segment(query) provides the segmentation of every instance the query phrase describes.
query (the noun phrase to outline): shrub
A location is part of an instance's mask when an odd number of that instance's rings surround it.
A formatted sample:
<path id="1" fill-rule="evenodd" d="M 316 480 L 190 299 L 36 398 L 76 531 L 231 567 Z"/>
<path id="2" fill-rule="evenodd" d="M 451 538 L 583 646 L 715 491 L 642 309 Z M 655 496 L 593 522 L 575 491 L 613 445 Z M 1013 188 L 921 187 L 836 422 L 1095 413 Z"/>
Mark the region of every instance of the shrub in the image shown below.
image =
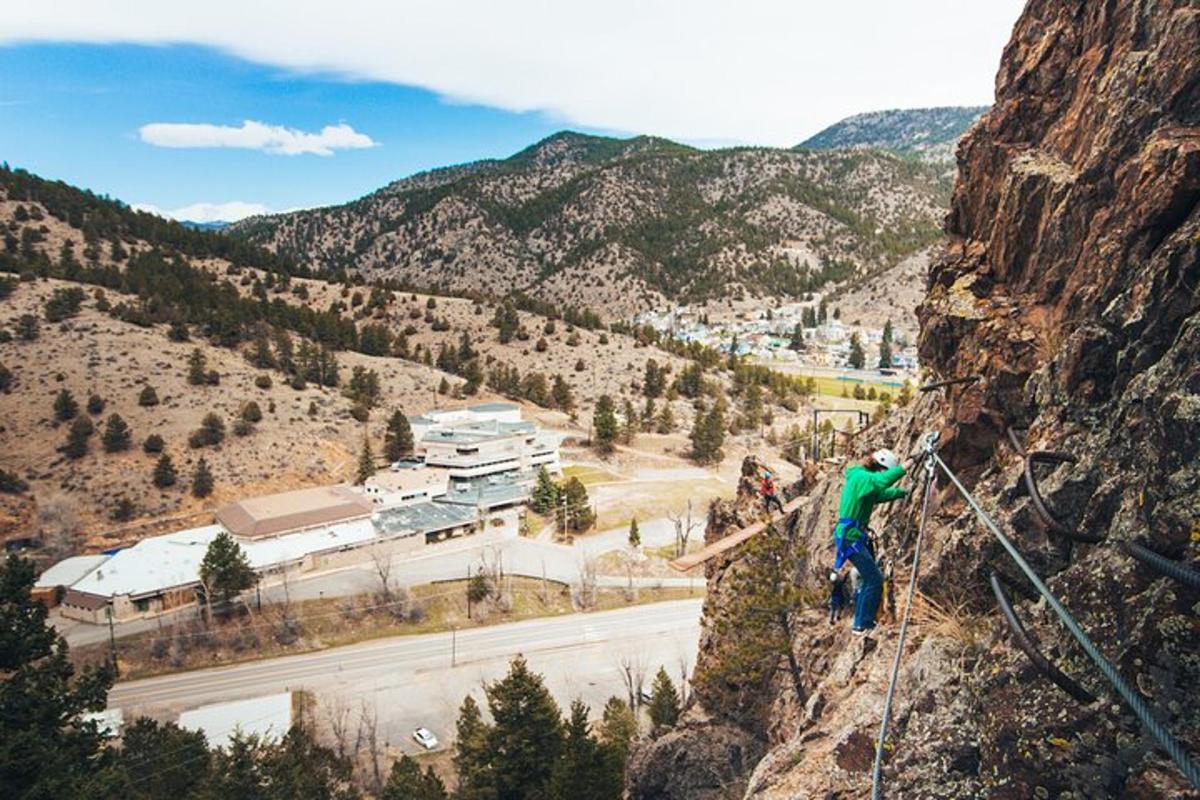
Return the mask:
<path id="1" fill-rule="evenodd" d="M 357 421 L 357 422 L 364 423 L 368 421 L 370 414 L 370 409 L 365 405 L 361 403 L 355 403 L 350 410 L 351 417 Z"/>
<path id="2" fill-rule="evenodd" d="M 88 412 L 93 415 L 98 415 L 103 412 L 106 406 L 106 401 L 96 393 L 93 393 L 89 395 L 86 406 Z"/>
<path id="3" fill-rule="evenodd" d="M 225 438 L 225 424 L 222 418 L 214 412 L 209 412 L 203 419 L 200 427 L 189 436 L 189 446 L 195 449 L 210 446 L 218 446 Z"/>
<path id="4" fill-rule="evenodd" d="M 169 340 L 176 342 L 185 342 L 190 340 L 189 332 L 186 324 L 179 321 L 175 321 L 170 324 L 167 334 Z"/>
<path id="5" fill-rule="evenodd" d="M 250 423 L 256 423 L 261 421 L 263 417 L 262 411 L 256 401 L 251 400 L 243 405 L 241 411 L 241 418 Z"/>
<path id="6" fill-rule="evenodd" d="M 220 373 L 215 370 L 209 370 L 205 376 L 205 383 L 211 386 L 219 385 L 220 381 Z"/>
<path id="7" fill-rule="evenodd" d="M 136 509 L 132 501 L 126 497 L 122 497 L 118 499 L 110 513 L 111 520 L 122 522 L 128 521 L 134 517 Z"/>
<path id="8" fill-rule="evenodd" d="M 13 377 L 12 373 L 4 364 L 0 363 L 0 392 L 8 393 L 10 391 L 13 384 Z"/>
<path id="9" fill-rule="evenodd" d="M 77 287 L 55 289 L 51 297 L 45 304 L 45 316 L 48 322 L 55 323 L 77 315 L 85 296 L 84 289 Z"/>
<path id="10" fill-rule="evenodd" d="M 138 401 L 139 406 L 148 407 L 158 405 L 159 401 L 156 391 L 152 386 L 146 385 L 139 394 Z"/>
<path id="11" fill-rule="evenodd" d="M 255 386 L 260 389 L 266 390 L 271 388 L 273 384 L 271 377 L 265 374 L 261 374 L 255 377 Z"/>
<path id="12" fill-rule="evenodd" d="M 298 375 L 294 376 L 290 383 L 291 388 L 298 391 L 305 390 L 307 385 L 305 379 L 302 375 Z"/>
<path id="13" fill-rule="evenodd" d="M 0 468 L 0 492 L 13 494 L 20 493 L 27 491 L 29 487 L 28 483 L 12 472 Z"/>
<path id="14" fill-rule="evenodd" d="M 237 437 L 244 437 L 253 433 L 255 429 L 254 423 L 244 418 L 240 418 L 233 423 L 232 430 Z"/>
<path id="15" fill-rule="evenodd" d="M 68 432 L 68 437 L 63 449 L 64 454 L 70 459 L 79 459 L 87 453 L 89 440 L 94 432 L 94 427 L 90 419 L 84 415 L 75 418 Z"/>
<path id="16" fill-rule="evenodd" d="M 31 314 L 25 314 L 18 318 L 16 325 L 16 330 L 18 337 L 25 341 L 30 341 L 35 340 L 39 337 L 40 331 L 40 326 L 37 317 Z"/>
<path id="17" fill-rule="evenodd" d="M 160 453 L 164 450 L 165 443 L 162 437 L 157 434 L 151 434 L 144 440 L 143 447 L 144 452 L 152 454 Z"/>

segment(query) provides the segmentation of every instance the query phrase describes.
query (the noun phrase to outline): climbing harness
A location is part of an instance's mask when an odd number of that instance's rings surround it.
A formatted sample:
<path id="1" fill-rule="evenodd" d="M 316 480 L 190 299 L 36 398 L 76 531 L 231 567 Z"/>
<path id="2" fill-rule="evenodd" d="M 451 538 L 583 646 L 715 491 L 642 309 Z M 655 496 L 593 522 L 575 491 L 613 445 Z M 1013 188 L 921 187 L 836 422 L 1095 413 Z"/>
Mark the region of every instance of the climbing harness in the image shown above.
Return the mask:
<path id="1" fill-rule="evenodd" d="M 899 632 L 896 651 L 885 701 L 874 763 L 872 782 L 872 800 L 880 800 L 882 789 L 881 781 L 883 758 L 893 701 L 917 583 L 922 543 L 928 515 L 930 495 L 934 481 L 934 471 L 932 459 L 938 435 L 930 432 L 923 439 L 923 454 L 925 473 L 925 484 L 923 493 L 921 515 L 914 552 L 905 608 Z"/>

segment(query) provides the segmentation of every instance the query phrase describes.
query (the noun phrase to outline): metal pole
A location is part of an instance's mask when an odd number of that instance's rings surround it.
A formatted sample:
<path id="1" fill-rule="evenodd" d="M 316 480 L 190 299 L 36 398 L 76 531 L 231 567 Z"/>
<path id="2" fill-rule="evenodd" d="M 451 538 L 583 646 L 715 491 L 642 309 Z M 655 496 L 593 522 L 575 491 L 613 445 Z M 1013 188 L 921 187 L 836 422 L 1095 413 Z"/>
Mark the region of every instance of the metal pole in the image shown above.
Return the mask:
<path id="1" fill-rule="evenodd" d="M 113 669 L 115 674 L 119 674 L 119 670 L 115 640 L 115 635 L 111 600 L 106 608 L 110 637 L 110 656 Z"/>

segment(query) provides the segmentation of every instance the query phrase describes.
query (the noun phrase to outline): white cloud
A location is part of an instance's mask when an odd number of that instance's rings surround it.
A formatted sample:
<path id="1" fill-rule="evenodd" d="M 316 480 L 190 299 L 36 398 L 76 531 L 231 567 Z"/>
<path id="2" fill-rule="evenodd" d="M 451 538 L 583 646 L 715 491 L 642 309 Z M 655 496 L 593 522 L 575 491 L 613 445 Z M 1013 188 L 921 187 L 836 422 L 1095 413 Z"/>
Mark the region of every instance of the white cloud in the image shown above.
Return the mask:
<path id="1" fill-rule="evenodd" d="M 271 209 L 263 204 L 240 201 L 231 201 L 222 203 L 197 203 L 171 210 L 166 210 L 151 204 L 133 204 L 134 209 L 181 221 L 202 222 L 226 221 L 233 222 L 254 215 L 271 213 Z"/>
<path id="2" fill-rule="evenodd" d="M 275 3 L 215 0 L 201 4 L 138 0 L 58 0 L 54 3 L 12 3 L 0 19 L 0 42 L 59 41 L 199 44 L 214 47 L 246 59 L 290 69 L 421 86 L 451 101 L 479 103 L 516 111 L 541 110 L 576 125 L 655 134 L 696 141 L 736 141 L 791 145 L 848 114 L 885 108 L 990 103 L 996 66 L 1024 0 L 856 0 L 850 3 L 813 0 L 610 0 L 604 4 L 540 0 L 338 0 L 292 0 L 282 15 Z"/>
<path id="3" fill-rule="evenodd" d="M 357 149 L 373 147 L 377 144 L 368 136 L 358 132 L 346 124 L 324 126 L 317 134 L 251 120 L 246 120 L 238 127 L 224 125 L 156 122 L 142 126 L 139 130 L 140 140 L 156 146 L 174 148 L 234 148 L 260 150 L 268 153 L 287 155 L 312 154 L 329 156 L 337 149 Z"/>

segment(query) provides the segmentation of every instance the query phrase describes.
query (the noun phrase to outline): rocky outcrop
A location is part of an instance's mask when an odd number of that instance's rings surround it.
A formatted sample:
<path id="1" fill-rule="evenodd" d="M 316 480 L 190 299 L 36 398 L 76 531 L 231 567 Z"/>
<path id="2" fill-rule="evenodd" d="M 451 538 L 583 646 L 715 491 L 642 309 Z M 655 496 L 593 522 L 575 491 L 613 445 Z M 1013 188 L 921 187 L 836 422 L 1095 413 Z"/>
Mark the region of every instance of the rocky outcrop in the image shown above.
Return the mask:
<path id="1" fill-rule="evenodd" d="M 920 307 L 922 358 L 939 378 L 979 376 L 977 383 L 930 393 L 860 438 L 910 452 L 923 430 L 941 431 L 944 456 L 1126 678 L 1153 703 L 1194 755 L 1200 745 L 1200 595 L 1130 559 L 1118 544 L 1134 539 L 1171 558 L 1195 562 L 1200 552 L 1200 7 L 1194 2 L 1103 2 L 1031 0 L 1013 33 L 997 78 L 996 103 L 959 146 L 959 173 L 943 254 L 931 265 L 926 296 Z M 999 625 L 985 576 L 1011 564 L 952 487 L 938 484 L 884 771 L 887 796 L 899 798 L 1146 798 L 1197 796 L 1042 603 L 1021 600 L 1017 610 L 1049 659 L 1099 699 L 1081 705 L 1037 673 Z M 706 717 L 734 725 L 761 741 L 766 753 L 744 780 L 746 798 L 865 797 L 896 627 L 887 625 L 867 645 L 826 620 L 818 607 L 802 614 L 792 650 L 804 668 L 801 697 L 779 677 L 737 693 L 696 697 Z M 829 475 L 808 492 L 814 499 L 774 535 L 787 536 L 792 569 L 819 607 L 820 573 L 829 561 L 840 475 Z M 1027 495 L 1023 461 L 1005 435 L 1009 428 L 1023 447 L 1070 452 L 1077 461 L 1038 468 L 1042 494 L 1063 525 L 1097 542 L 1071 541 L 1044 523 Z M 908 577 L 916 504 L 898 503 L 875 520 L 884 554 L 896 560 L 898 584 Z M 736 557 L 711 571 L 705 630 L 733 603 L 726 576 L 740 568 Z M 736 631 L 715 642 L 706 633 L 697 667 L 739 645 Z M 673 733 L 677 747 L 704 747 L 704 737 L 686 724 Z M 635 767 L 633 797 L 676 796 L 641 792 Z M 727 700 L 755 695 L 755 705 Z"/>

